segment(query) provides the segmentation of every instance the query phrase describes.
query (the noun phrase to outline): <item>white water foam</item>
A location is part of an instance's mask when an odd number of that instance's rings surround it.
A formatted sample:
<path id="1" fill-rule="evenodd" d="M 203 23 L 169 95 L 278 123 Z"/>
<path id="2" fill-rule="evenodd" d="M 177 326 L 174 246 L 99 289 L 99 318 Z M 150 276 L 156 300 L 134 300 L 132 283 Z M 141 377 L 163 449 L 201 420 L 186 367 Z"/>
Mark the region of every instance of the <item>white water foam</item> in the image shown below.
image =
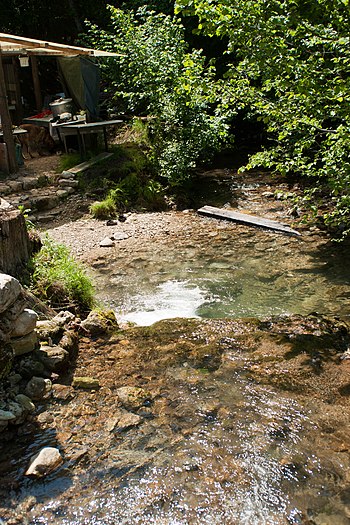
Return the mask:
<path id="1" fill-rule="evenodd" d="M 197 309 L 206 301 L 205 292 L 187 281 L 170 280 L 157 286 L 156 292 L 149 295 L 143 295 L 133 298 L 136 302 L 132 304 L 132 310 L 125 314 L 117 315 L 119 321 L 135 323 L 140 326 L 148 326 L 160 320 L 180 317 L 183 318 L 199 317 L 196 313 Z"/>

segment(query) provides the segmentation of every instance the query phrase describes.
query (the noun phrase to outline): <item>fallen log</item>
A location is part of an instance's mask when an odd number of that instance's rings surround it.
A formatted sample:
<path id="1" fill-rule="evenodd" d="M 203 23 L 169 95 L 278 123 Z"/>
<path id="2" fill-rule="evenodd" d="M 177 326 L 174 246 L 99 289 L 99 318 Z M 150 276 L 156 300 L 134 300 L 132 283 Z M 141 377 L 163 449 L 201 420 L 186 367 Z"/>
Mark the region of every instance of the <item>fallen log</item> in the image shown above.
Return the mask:
<path id="1" fill-rule="evenodd" d="M 300 236 L 301 234 L 287 225 L 273 220 L 263 218 L 256 216 L 230 210 L 223 209 L 210 206 L 204 206 L 196 211 L 201 215 L 208 216 L 214 218 L 228 220 L 236 222 L 240 224 L 244 224 L 256 227 L 260 227 L 283 233 L 290 235 Z"/>

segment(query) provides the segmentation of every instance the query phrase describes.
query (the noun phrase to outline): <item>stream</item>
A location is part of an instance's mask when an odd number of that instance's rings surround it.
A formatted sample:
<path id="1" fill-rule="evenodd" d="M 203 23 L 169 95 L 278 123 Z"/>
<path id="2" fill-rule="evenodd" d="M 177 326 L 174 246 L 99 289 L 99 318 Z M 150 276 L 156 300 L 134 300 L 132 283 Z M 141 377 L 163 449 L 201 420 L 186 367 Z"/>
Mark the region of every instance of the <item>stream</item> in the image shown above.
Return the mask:
<path id="1" fill-rule="evenodd" d="M 11 470 L 16 483 L 3 497 L 2 506 L 18 515 L 22 521 L 3 520 L 8 525 L 278 525 L 350 525 L 350 421 L 349 391 L 350 360 L 342 359 L 350 340 L 342 327 L 325 316 L 350 317 L 350 257 L 348 248 L 329 244 L 315 232 L 305 230 L 301 238 L 288 237 L 271 232 L 203 218 L 190 211 L 161 218 L 170 222 L 161 234 L 143 243 L 136 237 L 127 245 L 121 242 L 111 256 L 97 254 L 90 264 L 100 301 L 114 310 L 121 324 L 132 323 L 124 332 L 96 341 L 83 340 L 73 375 L 97 377 L 102 388 L 91 391 L 76 390 L 69 400 L 53 400 L 39 407 L 43 423 L 31 428 L 31 434 L 23 431 L 16 446 L 6 445 L 5 456 L 12 450 Z M 217 191 L 213 185 L 211 201 L 207 196 L 212 180 L 197 193 L 197 204 L 221 205 L 256 195 L 261 186 L 251 184 L 239 191 L 226 171 Z M 31 456 L 43 446 L 57 446 L 66 458 L 61 468 L 43 479 L 25 479 L 23 473 Z M 144 389 L 150 393 L 141 407 L 125 410 L 117 389 L 125 385 Z M 117 430 L 113 422 L 127 413 L 139 416 L 138 421 Z M 261 211 L 259 200 L 252 197 L 247 209 L 254 214 Z M 284 211 L 270 208 L 282 221 Z M 132 219 L 122 227 L 131 232 Z M 71 374 L 63 382 L 70 385 Z"/>

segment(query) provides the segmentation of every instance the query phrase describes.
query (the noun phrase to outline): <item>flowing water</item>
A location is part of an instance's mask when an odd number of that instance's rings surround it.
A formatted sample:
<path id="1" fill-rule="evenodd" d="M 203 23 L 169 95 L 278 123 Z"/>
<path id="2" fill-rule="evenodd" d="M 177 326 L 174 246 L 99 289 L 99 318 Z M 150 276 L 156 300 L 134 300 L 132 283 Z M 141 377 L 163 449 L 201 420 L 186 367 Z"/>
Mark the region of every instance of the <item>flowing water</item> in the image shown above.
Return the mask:
<path id="1" fill-rule="evenodd" d="M 186 356 L 178 363 L 160 364 L 156 371 L 126 368 L 129 385 L 141 381 L 159 381 L 156 406 L 141 409 L 142 424 L 117 435 L 111 434 L 105 427 L 116 406 L 112 385 L 106 394 L 79 394 L 69 405 L 80 414 L 83 407 L 89 409 L 83 421 L 77 420 L 69 438 L 77 446 L 85 446 L 95 458 L 85 468 L 66 461 L 63 468 L 44 479 L 22 482 L 20 490 L 10 495 L 10 501 L 19 503 L 30 494 L 37 500 L 26 523 L 68 525 L 350 525 L 350 460 L 346 443 L 338 450 L 327 441 L 334 430 L 320 431 L 320 421 L 327 412 L 347 436 L 348 428 L 342 420 L 342 407 L 337 411 L 333 405 L 264 385 L 246 373 L 249 358 L 236 349 L 234 340 L 222 338 L 225 347 L 220 366 L 210 367 L 210 346 L 201 366 L 193 366 Z M 183 215 L 176 240 L 169 241 L 166 236 L 132 247 L 132 253 L 120 250 L 111 262 L 95 265 L 94 274 L 100 299 L 114 308 L 119 319 L 145 326 L 159 320 L 179 317 L 211 319 L 253 317 L 261 318 L 277 314 L 308 314 L 313 311 L 347 317 L 350 313 L 349 251 L 343 247 L 333 247 L 307 234 L 300 239 L 214 221 L 195 218 L 189 214 L 186 219 L 191 226 L 183 229 Z M 54 434 L 40 430 L 24 460 L 44 445 L 57 445 Z M 230 179 L 220 190 L 220 198 L 234 201 Z M 51 410 L 61 422 L 66 418 L 65 406 Z M 102 377 L 111 367 L 104 359 Z M 181 336 L 173 350 L 175 354 L 182 344 Z M 151 340 L 145 337 L 143 344 L 145 351 Z M 15 466 L 23 463 L 23 457 L 14 461 Z M 89 373 L 87 363 L 81 373 Z"/>

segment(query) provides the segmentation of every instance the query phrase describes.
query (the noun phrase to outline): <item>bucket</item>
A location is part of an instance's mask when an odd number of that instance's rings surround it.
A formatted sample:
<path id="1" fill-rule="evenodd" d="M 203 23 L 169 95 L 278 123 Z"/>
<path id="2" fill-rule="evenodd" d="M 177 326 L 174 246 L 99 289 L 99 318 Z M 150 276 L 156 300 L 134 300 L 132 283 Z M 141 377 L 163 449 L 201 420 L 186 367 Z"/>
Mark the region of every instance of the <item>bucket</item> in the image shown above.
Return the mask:
<path id="1" fill-rule="evenodd" d="M 71 97 L 66 99 L 60 99 L 53 102 L 49 104 L 51 110 L 54 118 L 58 117 L 63 113 L 67 112 L 72 113 L 72 101 Z"/>

